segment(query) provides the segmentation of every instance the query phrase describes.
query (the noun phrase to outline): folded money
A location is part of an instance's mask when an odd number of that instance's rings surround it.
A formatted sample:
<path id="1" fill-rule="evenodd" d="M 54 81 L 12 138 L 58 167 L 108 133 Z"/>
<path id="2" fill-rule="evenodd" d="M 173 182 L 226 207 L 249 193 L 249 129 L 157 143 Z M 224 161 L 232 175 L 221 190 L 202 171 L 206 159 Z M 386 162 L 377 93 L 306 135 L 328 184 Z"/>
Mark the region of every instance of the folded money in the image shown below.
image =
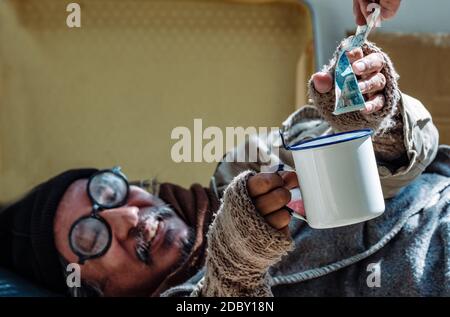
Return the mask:
<path id="1" fill-rule="evenodd" d="M 358 26 L 355 36 L 354 36 L 344 44 L 340 52 L 335 70 L 334 82 L 335 86 L 335 108 L 333 114 L 337 115 L 354 111 L 360 110 L 365 108 L 365 100 L 359 88 L 357 79 L 353 71 L 351 63 L 347 56 L 346 52 L 362 46 L 365 42 L 370 32 L 379 20 L 380 12 L 380 7 L 376 6 L 372 14 L 367 17 L 368 22 L 367 25 L 362 26 Z"/>

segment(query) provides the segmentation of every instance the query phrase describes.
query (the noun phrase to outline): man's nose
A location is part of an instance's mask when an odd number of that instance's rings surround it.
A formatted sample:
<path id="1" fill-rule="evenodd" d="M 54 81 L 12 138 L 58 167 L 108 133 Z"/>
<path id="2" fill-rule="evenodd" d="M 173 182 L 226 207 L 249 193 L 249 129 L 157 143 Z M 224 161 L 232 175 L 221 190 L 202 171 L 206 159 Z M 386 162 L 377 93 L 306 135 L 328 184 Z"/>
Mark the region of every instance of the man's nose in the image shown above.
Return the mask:
<path id="1" fill-rule="evenodd" d="M 131 229 L 136 227 L 138 223 L 139 219 L 138 213 L 140 208 L 133 206 L 124 206 L 118 208 L 105 210 L 101 212 L 101 216 L 106 220 L 111 227 L 113 234 L 117 239 L 122 240 L 127 240 L 128 236 Z"/>

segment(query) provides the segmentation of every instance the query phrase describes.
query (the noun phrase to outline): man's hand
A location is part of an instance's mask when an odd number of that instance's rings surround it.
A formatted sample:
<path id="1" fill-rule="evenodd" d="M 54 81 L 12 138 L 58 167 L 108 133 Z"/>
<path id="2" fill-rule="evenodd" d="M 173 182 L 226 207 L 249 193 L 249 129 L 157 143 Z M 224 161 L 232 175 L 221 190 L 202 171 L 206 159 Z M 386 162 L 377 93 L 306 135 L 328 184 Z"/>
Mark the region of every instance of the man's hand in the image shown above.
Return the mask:
<path id="1" fill-rule="evenodd" d="M 378 111 L 383 108 L 385 102 L 385 98 L 382 92 L 386 84 L 386 78 L 381 72 L 385 65 L 384 59 L 381 53 L 373 53 L 364 57 L 361 48 L 357 48 L 346 53 L 352 65 L 353 70 L 356 76 L 357 75 L 359 87 L 366 100 L 365 107 L 362 111 L 363 114 L 369 114 Z M 319 93 L 328 93 L 334 86 L 332 74 L 325 72 L 318 72 L 312 76 L 314 87 Z"/>
<path id="2" fill-rule="evenodd" d="M 367 17 L 370 13 L 367 9 L 368 5 L 375 1 L 365 0 L 353 0 L 353 9 L 357 25 L 365 25 Z M 399 8 L 401 0 L 380 0 L 375 2 L 379 4 L 381 8 L 381 19 L 385 20 L 389 19 L 395 16 Z"/>
<path id="3" fill-rule="evenodd" d="M 265 219 L 267 223 L 276 229 L 288 234 L 288 225 L 291 219 L 291 216 L 288 210 L 284 208 L 291 199 L 290 191 L 288 190 L 298 187 L 298 182 L 296 174 L 292 172 L 280 172 L 278 173 L 260 173 L 249 178 L 247 183 L 247 187 L 249 194 L 252 199 L 257 210 Z"/>

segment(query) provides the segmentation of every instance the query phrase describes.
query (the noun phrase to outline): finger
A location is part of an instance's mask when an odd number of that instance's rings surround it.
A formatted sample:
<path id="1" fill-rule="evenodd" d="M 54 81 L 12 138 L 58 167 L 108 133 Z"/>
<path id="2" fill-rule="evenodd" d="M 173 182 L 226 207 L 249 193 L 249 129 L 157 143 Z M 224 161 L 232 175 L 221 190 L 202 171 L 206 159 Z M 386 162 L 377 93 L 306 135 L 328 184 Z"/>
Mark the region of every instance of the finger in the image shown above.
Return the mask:
<path id="1" fill-rule="evenodd" d="M 399 0 L 382 0 L 380 1 L 381 11 L 381 15 L 382 19 L 389 19 L 395 16 L 395 15 L 399 8 L 401 1 Z"/>
<path id="2" fill-rule="evenodd" d="M 373 96 L 365 103 L 365 109 L 361 110 L 361 113 L 366 114 L 370 114 L 380 110 L 384 107 L 385 102 L 385 98 L 384 95 L 380 94 Z"/>
<path id="3" fill-rule="evenodd" d="M 347 52 L 346 51 L 347 57 L 348 57 L 351 64 L 352 64 L 356 61 L 363 58 L 364 56 L 362 49 L 359 47 Z"/>
<path id="4" fill-rule="evenodd" d="M 290 234 L 289 226 L 287 226 L 281 229 L 278 230 L 280 231 L 286 235 L 287 236 L 291 235 Z"/>
<path id="5" fill-rule="evenodd" d="M 283 187 L 289 190 L 295 188 L 299 187 L 299 185 L 297 175 L 295 172 L 287 171 L 282 171 L 277 173 L 281 176 L 282 180 L 283 178 L 283 183 L 284 183 Z"/>
<path id="6" fill-rule="evenodd" d="M 395 16 L 396 12 L 392 10 L 389 8 L 382 8 L 381 13 L 381 17 L 383 20 L 387 20 L 390 19 Z"/>
<path id="7" fill-rule="evenodd" d="M 254 176 L 253 176 L 248 179 L 247 186 L 250 197 L 256 197 L 264 194 L 269 192 L 274 189 L 283 186 L 283 181 L 281 177 L 276 173 L 260 173 Z"/>
<path id="8" fill-rule="evenodd" d="M 291 216 L 289 212 L 285 209 L 281 209 L 267 215 L 264 217 L 267 223 L 273 227 L 278 230 L 282 229 L 288 226 L 291 219 Z"/>
<path id="9" fill-rule="evenodd" d="M 332 89 L 333 85 L 333 80 L 332 75 L 326 72 L 319 72 L 314 74 L 312 78 L 313 80 L 314 87 L 319 93 L 324 94 L 322 93 L 327 93 Z"/>
<path id="10" fill-rule="evenodd" d="M 359 0 L 354 0 L 353 3 L 353 12 L 355 16 L 355 21 L 357 25 L 365 25 L 366 23 L 364 15 L 362 14 L 359 2 Z"/>
<path id="11" fill-rule="evenodd" d="M 280 187 L 264 195 L 260 196 L 254 200 L 254 204 L 256 208 L 260 213 L 260 214 L 264 216 L 270 213 L 280 209 L 289 203 L 291 199 L 291 193 L 286 188 Z"/>
<path id="12" fill-rule="evenodd" d="M 363 16 L 364 16 L 364 20 L 363 25 L 367 23 L 367 18 L 368 16 L 371 12 L 368 11 L 368 5 L 373 1 L 367 0 L 359 0 L 359 2 L 360 10 Z"/>
<path id="13" fill-rule="evenodd" d="M 358 81 L 358 85 L 360 90 L 362 94 L 367 94 L 377 92 L 383 90 L 386 84 L 386 80 L 385 76 L 381 73 L 376 73 L 367 79 L 363 79 Z"/>
<path id="14" fill-rule="evenodd" d="M 359 76 L 358 75 L 359 79 L 364 80 L 366 80 L 370 78 L 375 74 L 372 73 L 370 74 L 364 74 Z"/>
<path id="15" fill-rule="evenodd" d="M 379 94 L 377 93 L 370 93 L 362 95 L 364 96 L 366 102 L 370 100 L 375 96 Z"/>
<path id="16" fill-rule="evenodd" d="M 356 75 L 361 75 L 368 74 L 376 72 L 379 72 L 385 65 L 384 59 L 382 54 L 380 53 L 372 53 L 353 63 L 352 66 L 353 70 Z"/>

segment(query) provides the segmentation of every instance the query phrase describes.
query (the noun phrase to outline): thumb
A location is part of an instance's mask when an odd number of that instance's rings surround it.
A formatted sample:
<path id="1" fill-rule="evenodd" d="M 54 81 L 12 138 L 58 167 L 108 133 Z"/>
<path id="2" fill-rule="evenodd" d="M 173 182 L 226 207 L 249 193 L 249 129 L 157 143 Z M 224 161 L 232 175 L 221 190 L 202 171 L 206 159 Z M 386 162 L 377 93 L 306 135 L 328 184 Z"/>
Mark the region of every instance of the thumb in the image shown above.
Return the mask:
<path id="1" fill-rule="evenodd" d="M 332 89 L 333 85 L 333 80 L 332 75 L 326 72 L 319 72 L 314 74 L 312 78 L 314 86 L 314 87 L 317 91 L 318 92 L 322 94 L 327 93 Z"/>

